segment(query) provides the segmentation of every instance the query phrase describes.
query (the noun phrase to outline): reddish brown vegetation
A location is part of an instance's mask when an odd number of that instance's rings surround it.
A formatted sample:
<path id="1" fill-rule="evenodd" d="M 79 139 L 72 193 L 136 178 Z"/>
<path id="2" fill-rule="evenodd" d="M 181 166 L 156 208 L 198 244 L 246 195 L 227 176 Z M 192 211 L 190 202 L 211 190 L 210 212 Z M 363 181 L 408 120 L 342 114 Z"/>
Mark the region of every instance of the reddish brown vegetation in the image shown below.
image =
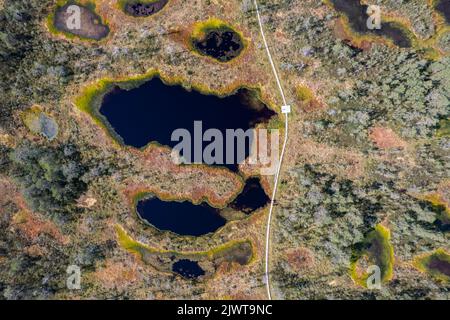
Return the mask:
<path id="1" fill-rule="evenodd" d="M 373 127 L 369 133 L 369 137 L 376 146 L 381 149 L 385 149 L 404 148 L 406 144 L 393 130 L 389 128 L 377 127 Z"/>
<path id="2" fill-rule="evenodd" d="M 286 256 L 287 261 L 291 267 L 294 271 L 301 271 L 312 268 L 314 266 L 315 262 L 314 255 L 309 249 L 301 247 L 299 248 L 291 249 L 287 251 Z"/>

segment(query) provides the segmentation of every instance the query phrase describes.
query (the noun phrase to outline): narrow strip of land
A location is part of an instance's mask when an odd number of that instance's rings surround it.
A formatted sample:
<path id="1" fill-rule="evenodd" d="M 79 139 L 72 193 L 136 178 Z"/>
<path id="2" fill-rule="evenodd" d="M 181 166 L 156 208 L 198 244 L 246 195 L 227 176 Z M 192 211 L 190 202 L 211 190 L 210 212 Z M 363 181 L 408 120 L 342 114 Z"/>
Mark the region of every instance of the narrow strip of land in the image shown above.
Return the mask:
<path id="1" fill-rule="evenodd" d="M 272 299 L 270 283 L 269 269 L 270 247 L 270 241 L 271 227 L 273 208 L 278 186 L 278 182 L 280 174 L 282 163 L 284 156 L 288 139 L 288 113 L 285 113 L 285 132 L 283 145 L 282 150 L 280 156 L 279 163 L 276 171 L 273 190 L 267 221 L 266 233 L 265 254 L 265 276 L 267 296 L 270 301 Z M 276 68 L 270 51 L 267 42 L 264 32 L 260 13 L 258 5 L 257 0 L 254 0 L 255 7 L 260 30 L 261 35 L 263 40 L 267 55 L 269 59 L 272 70 L 276 80 L 279 91 L 283 101 L 283 105 L 287 106 L 287 103 L 278 73 Z"/>

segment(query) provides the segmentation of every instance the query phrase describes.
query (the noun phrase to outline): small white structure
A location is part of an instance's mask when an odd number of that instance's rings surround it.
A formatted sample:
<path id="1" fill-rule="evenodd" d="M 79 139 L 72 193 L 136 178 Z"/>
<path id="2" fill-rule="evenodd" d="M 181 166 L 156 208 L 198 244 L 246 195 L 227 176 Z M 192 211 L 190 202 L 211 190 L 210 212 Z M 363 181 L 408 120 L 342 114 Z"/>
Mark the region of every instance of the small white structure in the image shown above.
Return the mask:
<path id="1" fill-rule="evenodd" d="M 289 105 L 283 105 L 281 108 L 282 113 L 290 113 L 291 111 L 291 106 Z"/>

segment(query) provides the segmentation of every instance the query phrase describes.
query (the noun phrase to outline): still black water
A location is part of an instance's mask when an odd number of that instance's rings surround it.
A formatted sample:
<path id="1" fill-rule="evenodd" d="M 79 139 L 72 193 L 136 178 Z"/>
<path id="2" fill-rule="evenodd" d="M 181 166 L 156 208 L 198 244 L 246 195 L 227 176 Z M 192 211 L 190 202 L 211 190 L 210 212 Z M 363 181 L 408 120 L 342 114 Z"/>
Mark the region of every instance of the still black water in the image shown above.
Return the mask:
<path id="1" fill-rule="evenodd" d="M 198 236 L 214 232 L 225 224 L 226 220 L 220 215 L 219 210 L 212 207 L 205 203 L 195 205 L 188 201 L 181 202 L 173 201 L 165 201 L 155 198 L 144 199 L 138 202 L 137 207 L 137 211 L 140 217 L 145 220 L 158 229 L 164 231 L 170 231 L 180 235 Z"/>
<path id="2" fill-rule="evenodd" d="M 176 201 L 163 201 L 156 197 L 148 197 L 137 202 L 136 210 L 140 217 L 151 225 L 162 231 L 170 231 L 179 235 L 199 236 L 214 232 L 224 225 L 227 221 L 221 214 L 221 209 L 217 209 L 212 207 L 206 203 L 202 203 L 197 205 L 187 201 L 182 202 Z M 258 178 L 249 178 L 246 182 L 243 190 L 233 202 L 229 204 L 230 208 L 240 211 L 248 215 L 259 209 L 264 207 L 270 202 L 270 198 L 266 194 Z"/>
<path id="3" fill-rule="evenodd" d="M 223 28 L 223 30 L 213 30 L 206 34 L 205 38 L 199 41 L 195 40 L 193 42 L 195 48 L 200 52 L 205 55 L 210 56 L 221 62 L 227 62 L 235 58 L 240 54 L 244 47 L 243 42 L 239 34 L 232 30 L 227 28 Z"/>
<path id="4" fill-rule="evenodd" d="M 146 17 L 154 14 L 160 11 L 165 7 L 168 2 L 168 0 L 161 0 L 148 3 L 142 1 L 130 0 L 129 2 L 125 4 L 124 8 L 126 13 L 135 17 Z"/>
<path id="5" fill-rule="evenodd" d="M 350 25 L 353 30 L 361 34 L 373 34 L 389 38 L 398 46 L 404 48 L 409 48 L 412 44 L 405 30 L 401 29 L 397 24 L 390 22 L 381 22 L 381 29 L 376 29 L 372 30 L 368 29 L 367 24 L 368 16 L 367 11 L 368 5 L 360 5 L 360 0 L 331 0 L 335 10 L 346 15 Z"/>
<path id="6" fill-rule="evenodd" d="M 262 187 L 259 178 L 249 178 L 246 183 L 242 192 L 238 196 L 230 205 L 231 208 L 241 211 L 247 214 L 250 214 L 257 210 L 266 206 L 270 201 L 270 199 L 267 195 Z"/>
<path id="7" fill-rule="evenodd" d="M 172 269 L 172 271 L 179 274 L 185 278 L 192 279 L 198 278 L 199 277 L 205 275 L 205 271 L 199 266 L 198 262 L 189 260 L 187 259 L 181 259 L 173 264 Z"/>
<path id="8" fill-rule="evenodd" d="M 194 90 L 190 91 L 178 85 L 173 86 L 165 84 L 156 76 L 151 80 L 136 88 L 129 90 L 121 89 L 117 87 L 105 96 L 99 111 L 115 132 L 122 140 L 125 145 L 141 148 L 153 141 L 172 148 L 180 142 L 171 140 L 172 132 L 179 128 L 186 129 L 191 133 L 192 141 L 196 138 L 194 134 L 194 121 L 202 121 L 203 132 L 211 128 L 216 128 L 225 136 L 226 129 L 246 129 L 253 128 L 260 123 L 265 123 L 276 114 L 262 103 L 257 97 L 255 92 L 245 89 L 238 90 L 235 94 L 222 98 L 212 95 L 202 94 Z M 222 165 L 236 172 L 239 160 L 236 156 L 236 149 L 233 163 Z M 247 139 L 245 154 L 247 158 L 250 151 L 250 141 Z M 226 156 L 225 139 L 224 137 L 224 161 Z M 207 145 L 211 142 L 203 142 L 203 150 Z M 194 143 L 192 143 L 192 155 L 194 150 Z"/>

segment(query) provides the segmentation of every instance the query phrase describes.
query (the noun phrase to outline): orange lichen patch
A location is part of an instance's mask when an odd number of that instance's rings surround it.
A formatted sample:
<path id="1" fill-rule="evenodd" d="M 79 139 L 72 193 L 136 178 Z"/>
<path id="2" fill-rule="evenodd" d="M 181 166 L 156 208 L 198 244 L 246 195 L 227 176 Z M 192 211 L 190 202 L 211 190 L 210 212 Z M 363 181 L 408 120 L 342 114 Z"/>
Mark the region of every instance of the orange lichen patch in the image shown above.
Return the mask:
<path id="1" fill-rule="evenodd" d="M 390 128 L 378 127 L 372 127 L 369 132 L 369 138 L 378 148 L 383 149 L 405 148 L 407 144 Z"/>
<path id="2" fill-rule="evenodd" d="M 20 233 L 29 240 L 34 241 L 38 239 L 41 234 L 45 234 L 53 238 L 61 244 L 67 244 L 68 240 L 59 230 L 53 222 L 39 218 L 33 213 L 31 213 L 25 210 L 21 210 L 13 216 L 13 224 L 12 228 Z"/>
<path id="3" fill-rule="evenodd" d="M 295 271 L 302 271 L 310 269 L 314 267 L 315 263 L 315 258 L 313 252 L 307 248 L 300 247 L 298 248 L 290 249 L 286 251 L 286 259 L 291 268 Z"/>
<path id="4" fill-rule="evenodd" d="M 47 252 L 47 249 L 43 247 L 36 244 L 25 248 L 25 252 L 29 255 L 33 257 L 40 257 L 44 256 Z"/>
<path id="5" fill-rule="evenodd" d="M 132 258 L 131 260 L 124 262 L 117 262 L 109 260 L 106 260 L 105 266 L 97 270 L 92 276 L 101 283 L 104 288 L 109 289 L 123 289 L 129 286 L 139 280 L 138 265 Z"/>

